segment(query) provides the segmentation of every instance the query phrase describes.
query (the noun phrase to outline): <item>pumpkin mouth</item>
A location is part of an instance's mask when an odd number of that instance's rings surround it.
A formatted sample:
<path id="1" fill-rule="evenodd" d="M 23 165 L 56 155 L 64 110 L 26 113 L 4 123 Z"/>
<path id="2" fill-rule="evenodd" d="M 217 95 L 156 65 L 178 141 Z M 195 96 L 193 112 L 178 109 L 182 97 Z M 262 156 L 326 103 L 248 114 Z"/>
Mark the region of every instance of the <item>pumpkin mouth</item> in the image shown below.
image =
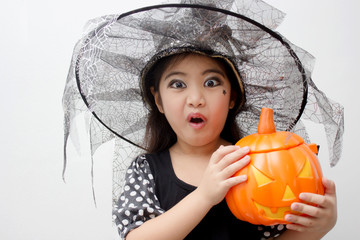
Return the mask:
<path id="1" fill-rule="evenodd" d="M 277 207 L 279 208 L 273 207 L 267 207 L 258 203 L 255 200 L 254 203 L 258 210 L 259 214 L 268 218 L 278 220 L 283 220 L 286 213 L 287 214 L 291 212 L 291 211 L 290 207 Z"/>

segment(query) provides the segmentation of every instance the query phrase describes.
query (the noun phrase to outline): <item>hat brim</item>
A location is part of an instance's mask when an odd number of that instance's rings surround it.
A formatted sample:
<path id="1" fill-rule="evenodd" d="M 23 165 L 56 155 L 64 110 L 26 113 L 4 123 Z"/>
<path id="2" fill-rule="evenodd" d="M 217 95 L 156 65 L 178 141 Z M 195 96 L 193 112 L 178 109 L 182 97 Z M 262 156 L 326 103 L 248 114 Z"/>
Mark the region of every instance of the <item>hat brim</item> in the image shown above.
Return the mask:
<path id="1" fill-rule="evenodd" d="M 139 147 L 143 145 L 143 131 L 146 121 L 147 110 L 141 102 L 139 83 L 141 73 L 149 61 L 159 52 L 179 48 L 208 49 L 225 58 L 231 59 L 239 70 L 243 79 L 247 102 L 237 118 L 241 131 L 246 135 L 256 132 L 256 123 L 262 107 L 273 108 L 275 113 L 274 120 L 278 130 L 291 130 L 300 118 L 306 104 L 307 94 L 307 81 L 309 77 L 297 55 L 288 42 L 282 36 L 263 25 L 245 16 L 226 10 L 208 6 L 189 4 L 166 4 L 143 8 L 120 15 L 117 19 L 94 29 L 88 36 L 81 49 L 76 62 L 76 79 L 78 88 L 83 100 L 94 116 L 100 122 L 110 131 L 122 139 Z"/>

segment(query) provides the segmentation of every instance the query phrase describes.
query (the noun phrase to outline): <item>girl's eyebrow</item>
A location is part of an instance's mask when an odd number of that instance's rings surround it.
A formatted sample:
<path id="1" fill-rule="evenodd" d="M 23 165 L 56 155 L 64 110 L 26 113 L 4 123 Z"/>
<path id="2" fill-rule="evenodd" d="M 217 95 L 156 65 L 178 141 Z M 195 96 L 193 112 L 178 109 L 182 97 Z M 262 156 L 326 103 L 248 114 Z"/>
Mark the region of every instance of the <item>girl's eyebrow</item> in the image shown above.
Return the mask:
<path id="1" fill-rule="evenodd" d="M 180 75 L 185 76 L 186 74 L 186 73 L 178 71 L 173 71 L 175 72 L 171 72 L 165 76 L 164 80 L 166 80 L 172 76 L 176 75 Z"/>
<path id="2" fill-rule="evenodd" d="M 223 71 L 216 69 L 206 69 L 206 70 L 202 72 L 202 76 L 203 75 L 210 73 L 215 73 L 219 74 L 224 77 L 225 77 L 225 73 Z M 179 75 L 186 76 L 187 74 L 183 72 L 177 71 L 173 71 L 175 72 L 171 72 L 165 76 L 164 80 L 166 80 L 172 76 L 177 75 Z"/>
<path id="3" fill-rule="evenodd" d="M 225 73 L 223 71 L 216 69 L 209 69 L 205 70 L 202 74 L 203 75 L 210 73 L 215 73 L 219 74 L 223 77 L 225 77 Z"/>

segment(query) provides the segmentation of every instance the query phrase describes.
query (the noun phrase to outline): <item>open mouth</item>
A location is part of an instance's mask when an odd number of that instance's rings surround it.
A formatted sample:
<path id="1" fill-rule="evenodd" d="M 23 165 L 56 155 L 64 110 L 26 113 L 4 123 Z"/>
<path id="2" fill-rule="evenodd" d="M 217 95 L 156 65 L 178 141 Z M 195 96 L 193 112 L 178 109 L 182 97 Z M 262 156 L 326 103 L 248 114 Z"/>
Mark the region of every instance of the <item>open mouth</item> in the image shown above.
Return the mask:
<path id="1" fill-rule="evenodd" d="M 201 118 L 191 118 L 190 121 L 192 123 L 201 123 L 205 121 Z"/>
<path id="2" fill-rule="evenodd" d="M 191 126 L 197 129 L 201 128 L 205 125 L 206 119 L 202 114 L 198 113 L 193 113 L 189 114 L 187 119 Z"/>

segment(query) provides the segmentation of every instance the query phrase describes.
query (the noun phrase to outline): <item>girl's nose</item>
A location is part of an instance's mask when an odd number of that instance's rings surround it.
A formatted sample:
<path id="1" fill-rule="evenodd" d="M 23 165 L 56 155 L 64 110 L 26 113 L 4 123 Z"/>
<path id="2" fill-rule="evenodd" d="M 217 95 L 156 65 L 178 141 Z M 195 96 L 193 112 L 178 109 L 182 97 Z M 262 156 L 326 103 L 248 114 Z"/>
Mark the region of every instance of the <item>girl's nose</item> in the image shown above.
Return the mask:
<path id="1" fill-rule="evenodd" d="M 193 90 L 189 91 L 189 94 L 187 98 L 187 104 L 192 107 L 196 108 L 199 107 L 203 107 L 205 104 L 205 99 L 202 91 L 198 89 L 192 89 Z"/>

